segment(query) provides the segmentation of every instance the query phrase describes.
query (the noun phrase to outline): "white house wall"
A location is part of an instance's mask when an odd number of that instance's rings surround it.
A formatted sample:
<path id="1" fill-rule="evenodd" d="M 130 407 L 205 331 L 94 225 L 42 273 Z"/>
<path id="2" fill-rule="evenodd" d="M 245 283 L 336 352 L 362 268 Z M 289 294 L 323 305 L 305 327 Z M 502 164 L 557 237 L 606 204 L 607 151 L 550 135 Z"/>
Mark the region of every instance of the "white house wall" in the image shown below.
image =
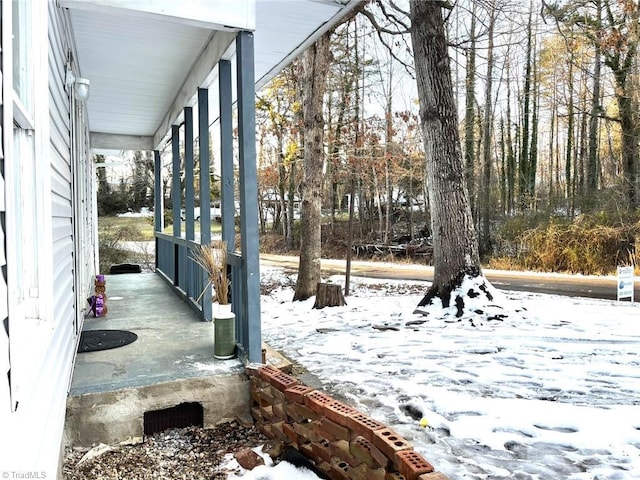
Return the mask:
<path id="1" fill-rule="evenodd" d="M 0 412 L 3 412 L 2 418 L 11 411 L 11 404 L 10 400 L 11 396 L 9 378 L 10 365 L 9 350 L 8 323 L 8 299 L 5 245 L 5 220 L 6 216 L 5 197 L 4 166 L 5 162 L 4 151 L 4 145 L 0 142 L 0 259 Z M 2 90 L 0 90 L 0 108 L 4 111 L 4 96 Z M 3 138 L 4 132 L 2 118 L 0 116 L 0 139 Z M 3 62 L 0 62 L 0 80 L 2 77 Z M 0 447 L 2 443 L 0 440 Z"/>
<path id="2" fill-rule="evenodd" d="M 0 183 L 0 193 L 6 201 L 6 222 L 0 222 L 0 234 L 6 237 L 6 253 L 0 241 L 0 267 L 6 257 L 7 284 L 4 288 L 4 275 L 0 275 L 0 317 L 8 311 L 8 321 L 0 324 L 0 472 L 39 475 L 29 477 L 11 476 L 6 478 L 57 478 L 59 469 L 67 395 L 86 302 L 95 273 L 96 241 L 93 191 L 93 166 L 89 158 L 88 129 L 83 103 L 71 103 L 72 88 L 65 86 L 66 64 L 73 56 L 72 36 L 65 17 L 56 0 L 30 3 L 33 17 L 28 29 L 33 70 L 28 77 L 32 82 L 31 110 L 21 122 L 28 126 L 13 126 L 17 115 L 15 101 L 3 105 L 3 128 L 4 177 Z M 13 98 L 11 56 L 12 2 L 2 2 L 2 38 L 3 98 Z M 0 217 L 5 207 L 4 200 L 0 205 Z"/>

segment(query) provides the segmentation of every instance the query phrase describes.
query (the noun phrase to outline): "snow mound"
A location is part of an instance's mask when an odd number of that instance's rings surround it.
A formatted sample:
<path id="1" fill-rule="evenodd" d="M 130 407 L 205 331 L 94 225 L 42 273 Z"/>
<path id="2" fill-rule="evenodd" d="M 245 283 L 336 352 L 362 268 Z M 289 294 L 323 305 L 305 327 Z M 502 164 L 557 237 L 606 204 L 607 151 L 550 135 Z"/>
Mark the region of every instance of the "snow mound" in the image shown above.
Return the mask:
<path id="1" fill-rule="evenodd" d="M 514 303 L 501 292 L 494 288 L 484 276 L 473 276 L 466 275 L 460 286 L 451 292 L 449 307 L 443 307 L 441 300 L 436 297 L 430 300 L 430 304 L 416 308 L 415 313 L 425 315 L 432 319 L 438 319 L 449 323 L 464 322 L 474 327 L 479 327 L 495 322 L 501 322 L 513 318 L 523 319 L 525 309 Z"/>

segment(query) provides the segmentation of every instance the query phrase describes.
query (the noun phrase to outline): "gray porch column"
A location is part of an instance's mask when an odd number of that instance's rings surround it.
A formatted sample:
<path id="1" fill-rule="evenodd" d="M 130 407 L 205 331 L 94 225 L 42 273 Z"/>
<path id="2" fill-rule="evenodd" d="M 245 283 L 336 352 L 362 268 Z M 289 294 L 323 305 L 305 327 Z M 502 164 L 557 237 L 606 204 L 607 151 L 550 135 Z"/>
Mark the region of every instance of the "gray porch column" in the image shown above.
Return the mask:
<path id="1" fill-rule="evenodd" d="M 181 198 L 180 173 L 180 162 L 179 129 L 179 125 L 172 125 L 172 132 L 172 193 L 173 237 L 178 238 L 181 236 L 181 220 L 180 216 Z M 179 251 L 177 243 L 174 246 L 174 268 L 173 277 L 174 285 L 179 285 Z"/>
<path id="2" fill-rule="evenodd" d="M 186 240 L 194 240 L 195 227 L 194 222 L 195 193 L 194 190 L 194 143 L 193 120 L 192 107 L 184 107 L 184 113 L 185 135 L 184 141 L 185 157 L 185 218 Z"/>
<path id="3" fill-rule="evenodd" d="M 160 153 L 158 150 L 154 150 L 154 231 L 158 232 L 162 232 L 163 228 L 163 207 L 164 201 L 162 187 L 162 176 L 161 169 L 162 167 Z M 154 235 L 155 241 L 155 267 L 158 268 L 158 239 Z"/>
<path id="4" fill-rule="evenodd" d="M 257 183 L 255 117 L 254 38 L 252 32 L 240 32 L 236 38 L 237 70 L 237 89 L 239 144 L 240 203 L 241 223 L 241 247 L 244 264 L 242 280 L 244 284 L 242 306 L 246 313 L 243 317 L 245 331 L 248 333 L 247 357 L 249 362 L 262 362 L 261 346 L 260 287 L 258 209 L 257 202 L 258 196 Z"/>
<path id="5" fill-rule="evenodd" d="M 194 209 L 195 205 L 194 178 L 194 145 L 193 116 L 192 107 L 184 107 L 185 136 L 184 140 L 185 158 L 185 221 L 186 239 L 193 241 L 195 238 L 195 228 Z M 194 269 L 194 265 L 190 257 L 187 246 L 186 275 L 186 284 L 184 287 L 188 298 L 194 298 L 199 295 L 195 293 L 193 273 Z"/>
<path id="6" fill-rule="evenodd" d="M 201 231 L 200 244 L 208 246 L 211 242 L 210 193 L 210 169 L 209 146 L 209 116 L 208 93 L 208 89 L 198 88 L 198 126 L 199 148 L 200 170 L 200 221 Z M 206 295 L 202 302 L 202 314 L 204 320 L 209 321 L 212 319 L 212 303 Z M 207 273 L 203 269 L 202 274 L 202 284 L 207 285 Z"/>
<path id="7" fill-rule="evenodd" d="M 219 60 L 219 90 L 221 161 L 221 204 L 222 226 L 222 239 L 227 242 L 229 251 L 235 251 L 235 219 L 233 153 L 233 133 L 232 78 L 231 62 L 226 60 Z"/>

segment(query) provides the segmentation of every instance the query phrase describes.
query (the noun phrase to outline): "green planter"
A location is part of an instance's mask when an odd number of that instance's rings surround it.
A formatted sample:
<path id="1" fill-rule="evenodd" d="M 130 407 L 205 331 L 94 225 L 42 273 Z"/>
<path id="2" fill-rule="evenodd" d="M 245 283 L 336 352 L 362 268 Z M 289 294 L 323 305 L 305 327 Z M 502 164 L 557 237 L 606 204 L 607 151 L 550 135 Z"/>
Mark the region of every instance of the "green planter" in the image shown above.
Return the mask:
<path id="1" fill-rule="evenodd" d="M 214 357 L 217 359 L 229 359 L 235 356 L 236 343 L 235 336 L 235 314 L 230 311 L 230 305 L 228 311 L 219 311 L 214 314 L 213 323 L 214 321 Z"/>

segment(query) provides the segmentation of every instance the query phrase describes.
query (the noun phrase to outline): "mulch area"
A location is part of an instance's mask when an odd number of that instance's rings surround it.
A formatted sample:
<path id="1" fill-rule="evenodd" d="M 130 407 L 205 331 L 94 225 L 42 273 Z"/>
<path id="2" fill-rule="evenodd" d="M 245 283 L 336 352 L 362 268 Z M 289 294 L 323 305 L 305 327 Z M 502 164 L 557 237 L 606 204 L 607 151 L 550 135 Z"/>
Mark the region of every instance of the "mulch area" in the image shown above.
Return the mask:
<path id="1" fill-rule="evenodd" d="M 149 480 L 173 480 L 177 479 L 202 480 L 226 479 L 229 472 L 222 468 L 226 455 L 265 445 L 264 451 L 269 452 L 274 458 L 280 454 L 276 446 L 272 443 L 253 426 L 245 426 L 235 420 L 210 429 L 191 427 L 169 430 L 147 437 L 139 444 L 124 443 L 110 446 L 100 445 L 93 448 L 85 448 L 77 447 L 66 451 L 63 469 L 64 478 L 68 480 Z"/>

